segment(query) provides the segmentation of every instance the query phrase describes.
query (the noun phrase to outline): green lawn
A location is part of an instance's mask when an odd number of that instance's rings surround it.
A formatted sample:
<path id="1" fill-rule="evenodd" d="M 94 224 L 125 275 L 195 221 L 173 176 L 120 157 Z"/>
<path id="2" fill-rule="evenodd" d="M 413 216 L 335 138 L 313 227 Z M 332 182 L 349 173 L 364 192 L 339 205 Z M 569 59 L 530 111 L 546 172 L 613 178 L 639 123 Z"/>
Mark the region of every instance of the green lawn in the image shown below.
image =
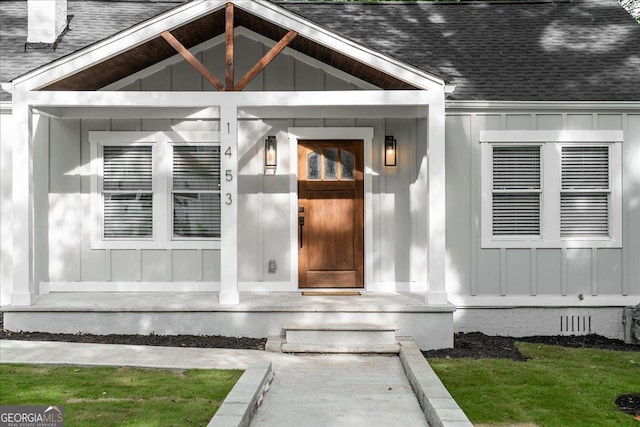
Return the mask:
<path id="1" fill-rule="evenodd" d="M 25 365 L 4 365 L 0 366 L 0 405 L 56 405 L 64 407 L 65 425 L 74 426 L 169 426 L 206 425 L 241 375 L 243 371 L 231 370 L 188 370 L 180 371 L 153 369 L 98 367 L 93 368 L 77 367 L 60 367 Z"/>
<path id="2" fill-rule="evenodd" d="M 614 402 L 619 394 L 640 393 L 640 352 L 627 352 L 587 349 L 578 349 L 526 343 L 516 343 L 523 355 L 532 358 L 526 362 L 486 359 L 428 359 L 431 365 L 452 395 L 473 423 L 503 424 L 522 423 L 533 423 L 540 426 L 576 426 L 640 426 L 632 417 L 618 410 Z"/>

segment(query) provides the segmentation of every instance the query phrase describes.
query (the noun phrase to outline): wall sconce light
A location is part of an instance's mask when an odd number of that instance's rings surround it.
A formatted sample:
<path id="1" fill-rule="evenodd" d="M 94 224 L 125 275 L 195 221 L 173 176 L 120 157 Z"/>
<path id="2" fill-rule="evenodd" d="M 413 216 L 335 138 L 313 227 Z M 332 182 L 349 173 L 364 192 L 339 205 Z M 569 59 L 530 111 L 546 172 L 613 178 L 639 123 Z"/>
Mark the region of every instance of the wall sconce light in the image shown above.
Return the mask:
<path id="1" fill-rule="evenodd" d="M 265 139 L 264 156 L 264 160 L 265 172 L 270 171 L 275 172 L 277 165 L 277 140 L 275 136 L 270 135 Z"/>
<path id="2" fill-rule="evenodd" d="M 386 136 L 384 144 L 384 166 L 396 166 L 397 162 L 397 143 L 396 139 L 392 136 Z"/>

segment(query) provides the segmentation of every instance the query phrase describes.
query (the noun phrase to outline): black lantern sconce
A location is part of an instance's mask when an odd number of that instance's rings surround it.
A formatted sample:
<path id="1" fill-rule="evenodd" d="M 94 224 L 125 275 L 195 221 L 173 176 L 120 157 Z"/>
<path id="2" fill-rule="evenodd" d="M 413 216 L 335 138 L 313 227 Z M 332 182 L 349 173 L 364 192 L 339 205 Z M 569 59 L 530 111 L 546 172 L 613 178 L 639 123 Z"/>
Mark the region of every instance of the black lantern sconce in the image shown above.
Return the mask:
<path id="1" fill-rule="evenodd" d="M 397 166 L 397 143 L 396 139 L 392 136 L 386 136 L 384 144 L 384 166 Z"/>
<path id="2" fill-rule="evenodd" d="M 265 172 L 271 172 L 275 173 L 275 170 L 277 166 L 277 140 L 275 136 L 270 135 L 265 139 L 264 156 L 264 160 Z"/>

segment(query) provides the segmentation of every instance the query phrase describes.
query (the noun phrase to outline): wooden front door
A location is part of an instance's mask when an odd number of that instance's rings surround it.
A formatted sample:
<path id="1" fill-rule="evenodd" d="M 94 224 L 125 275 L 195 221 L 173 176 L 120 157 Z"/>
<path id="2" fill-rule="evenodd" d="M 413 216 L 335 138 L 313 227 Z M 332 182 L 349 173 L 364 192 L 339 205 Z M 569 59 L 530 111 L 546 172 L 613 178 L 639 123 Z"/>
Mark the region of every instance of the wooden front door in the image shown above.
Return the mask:
<path id="1" fill-rule="evenodd" d="M 340 141 L 299 141 L 298 150 L 298 253 L 299 288 L 364 288 L 364 188 L 363 141 Z"/>

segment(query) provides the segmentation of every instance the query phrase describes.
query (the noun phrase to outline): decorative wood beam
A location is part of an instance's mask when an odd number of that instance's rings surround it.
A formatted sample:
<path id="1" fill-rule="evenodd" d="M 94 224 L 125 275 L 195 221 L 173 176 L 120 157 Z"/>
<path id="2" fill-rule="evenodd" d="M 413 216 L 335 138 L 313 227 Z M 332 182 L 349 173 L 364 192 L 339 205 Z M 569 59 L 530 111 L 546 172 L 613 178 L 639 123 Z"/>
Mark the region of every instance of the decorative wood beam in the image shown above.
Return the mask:
<path id="1" fill-rule="evenodd" d="M 233 90 L 234 86 L 234 5 L 230 2 L 226 4 L 225 17 L 225 49 L 226 47 L 225 62 L 226 90 Z"/>
<path id="2" fill-rule="evenodd" d="M 261 71 L 265 69 L 268 64 L 286 47 L 289 45 L 292 40 L 296 37 L 298 33 L 294 31 L 289 31 L 284 37 L 265 54 L 263 58 L 254 65 L 233 88 L 234 91 L 240 91 L 244 89 Z"/>
<path id="3" fill-rule="evenodd" d="M 220 91 L 224 91 L 225 89 L 224 85 L 185 47 L 168 31 L 161 32 L 161 35 L 187 62 L 194 68 L 213 86 Z"/>

